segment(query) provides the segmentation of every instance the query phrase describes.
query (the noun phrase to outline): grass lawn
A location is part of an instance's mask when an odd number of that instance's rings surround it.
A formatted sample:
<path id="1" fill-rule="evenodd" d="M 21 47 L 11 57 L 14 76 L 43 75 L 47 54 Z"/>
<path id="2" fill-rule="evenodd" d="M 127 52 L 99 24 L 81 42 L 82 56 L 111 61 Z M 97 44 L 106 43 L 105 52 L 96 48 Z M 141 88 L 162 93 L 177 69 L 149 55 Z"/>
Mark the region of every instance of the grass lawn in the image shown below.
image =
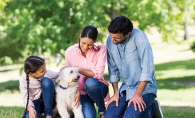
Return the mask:
<path id="1" fill-rule="evenodd" d="M 189 49 L 190 41 L 186 41 L 184 42 L 180 42 L 180 44 L 175 43 L 171 42 L 169 43 L 155 42 L 151 42 L 154 54 L 154 58 L 157 78 L 158 87 L 158 91 L 157 96 L 160 101 L 162 107 L 163 113 L 165 118 L 191 118 L 195 117 L 195 54 Z M 13 65 L 11 66 L 6 66 L 0 67 L 0 75 L 1 79 L 0 82 L 0 118 L 17 118 L 21 117 L 24 109 L 22 102 L 22 98 L 19 91 L 18 87 L 19 85 L 18 80 L 20 75 L 19 73 L 21 65 Z M 52 64 L 46 65 L 52 69 L 53 69 L 58 71 L 60 67 L 56 67 Z M 110 90 L 111 96 L 113 93 L 112 88 L 110 85 Z M 105 77 L 108 80 L 108 76 L 106 72 Z"/>

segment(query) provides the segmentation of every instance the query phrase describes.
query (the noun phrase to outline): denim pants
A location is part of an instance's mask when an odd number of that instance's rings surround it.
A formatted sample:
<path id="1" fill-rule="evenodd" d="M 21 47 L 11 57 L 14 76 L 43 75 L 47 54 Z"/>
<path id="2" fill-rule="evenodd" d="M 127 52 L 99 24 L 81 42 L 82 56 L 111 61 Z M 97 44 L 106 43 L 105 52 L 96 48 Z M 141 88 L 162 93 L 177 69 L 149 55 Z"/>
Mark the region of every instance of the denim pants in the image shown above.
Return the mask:
<path id="1" fill-rule="evenodd" d="M 85 118 L 96 118 L 96 110 L 94 104 L 95 103 L 98 108 L 98 112 L 100 113 L 102 112 L 103 114 L 106 109 L 105 108 L 104 97 L 107 95 L 108 91 L 108 86 L 94 78 L 88 78 L 85 82 L 84 87 L 87 93 L 87 95 L 81 95 L 81 101 L 82 109 L 84 117 Z"/>
<path id="2" fill-rule="evenodd" d="M 124 92 L 123 96 L 120 95 L 119 99 L 118 106 L 116 106 L 116 102 L 115 101 L 111 103 L 108 107 L 106 112 L 105 113 L 104 118 L 152 118 L 154 116 L 156 109 L 155 105 L 153 103 L 154 99 L 156 96 L 155 94 L 151 93 L 146 94 L 142 96 L 144 101 L 146 105 L 146 107 L 144 111 L 140 112 L 139 110 L 135 110 L 134 108 L 134 104 L 132 103 L 131 103 L 128 108 L 127 106 L 129 101 L 130 100 L 126 101 L 126 93 Z"/>
<path id="3" fill-rule="evenodd" d="M 39 99 L 33 101 L 37 115 L 43 113 L 44 113 L 45 116 L 52 116 L 52 110 L 55 104 L 55 91 L 54 84 L 51 79 L 45 77 L 45 78 L 42 79 L 41 82 L 42 95 L 41 96 Z M 25 118 L 29 118 L 29 114 L 28 110 L 25 110 L 24 112 Z"/>

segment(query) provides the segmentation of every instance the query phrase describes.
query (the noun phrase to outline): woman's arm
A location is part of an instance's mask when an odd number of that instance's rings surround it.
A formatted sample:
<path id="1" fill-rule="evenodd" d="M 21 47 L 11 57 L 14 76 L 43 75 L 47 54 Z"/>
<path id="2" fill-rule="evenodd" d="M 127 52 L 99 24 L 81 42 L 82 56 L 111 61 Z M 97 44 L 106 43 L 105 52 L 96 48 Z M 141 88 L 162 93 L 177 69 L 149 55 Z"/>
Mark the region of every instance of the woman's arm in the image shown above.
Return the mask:
<path id="1" fill-rule="evenodd" d="M 81 68 L 78 67 L 79 73 L 88 77 L 94 77 L 95 75 L 95 73 L 91 70 L 89 70 Z"/>
<path id="2" fill-rule="evenodd" d="M 94 78 L 101 79 L 103 78 L 106 64 L 107 60 L 106 47 L 107 46 L 101 45 L 101 47 L 98 53 L 97 54 L 97 58 L 96 62 L 92 62 L 95 63 L 95 66 L 92 68 L 91 69 L 92 72 L 94 72 Z"/>

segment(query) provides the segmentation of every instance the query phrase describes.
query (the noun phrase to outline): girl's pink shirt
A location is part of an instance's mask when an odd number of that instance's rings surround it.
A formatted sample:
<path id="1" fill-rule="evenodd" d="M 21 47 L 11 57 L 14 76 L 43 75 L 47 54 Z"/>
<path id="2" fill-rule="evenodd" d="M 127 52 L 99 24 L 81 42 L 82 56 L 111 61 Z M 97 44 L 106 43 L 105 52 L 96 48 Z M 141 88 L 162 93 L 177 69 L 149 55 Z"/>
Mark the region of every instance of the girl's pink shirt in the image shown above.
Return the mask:
<path id="1" fill-rule="evenodd" d="M 102 82 L 108 86 L 109 86 L 109 84 L 108 82 L 104 80 L 104 72 L 107 59 L 106 50 L 106 46 L 105 46 L 101 44 L 98 46 L 100 46 L 100 50 L 97 52 L 92 49 L 90 49 L 87 53 L 85 58 L 81 53 L 81 51 L 78 44 L 76 44 L 74 45 L 69 47 L 65 52 L 66 66 L 72 66 L 79 67 L 85 69 L 87 69 L 93 71 L 95 75 L 94 78 L 95 78 L 101 82 Z M 80 77 L 78 85 L 79 85 L 79 89 L 82 96 L 83 95 L 87 94 L 84 88 L 84 83 L 88 77 L 84 76 L 85 75 L 80 74 Z M 110 98 L 109 91 L 107 95 L 104 99 L 104 101 L 108 101 Z"/>

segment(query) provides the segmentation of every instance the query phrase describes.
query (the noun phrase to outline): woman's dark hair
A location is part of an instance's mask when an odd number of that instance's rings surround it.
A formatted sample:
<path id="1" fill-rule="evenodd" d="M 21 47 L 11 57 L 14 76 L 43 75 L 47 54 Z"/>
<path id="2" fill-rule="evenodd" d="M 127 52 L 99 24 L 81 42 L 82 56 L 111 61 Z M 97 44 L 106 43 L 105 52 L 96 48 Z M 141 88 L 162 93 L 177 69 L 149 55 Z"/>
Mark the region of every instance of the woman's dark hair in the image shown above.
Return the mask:
<path id="1" fill-rule="evenodd" d="M 80 38 L 85 38 L 86 37 L 91 39 L 95 42 L 96 42 L 98 35 L 98 31 L 96 27 L 91 25 L 87 25 L 89 26 L 85 26 L 82 31 L 80 35 L 79 42 L 79 48 L 80 46 Z M 93 47 L 94 52 L 95 51 L 99 51 L 100 49 L 100 47 L 95 45 Z"/>
<path id="2" fill-rule="evenodd" d="M 120 16 L 115 18 L 110 22 L 110 25 L 108 27 L 108 31 L 111 33 L 121 33 L 125 36 L 126 35 L 130 32 L 131 32 L 133 28 L 133 24 L 132 23 L 129 19 L 124 16 Z"/>
<path id="3" fill-rule="evenodd" d="M 42 58 L 37 56 L 30 56 L 25 60 L 24 67 L 24 71 L 26 74 L 27 88 L 27 98 L 26 109 L 27 109 L 29 102 L 29 75 L 28 75 L 31 71 L 31 73 L 35 73 L 45 62 L 46 61 Z"/>

